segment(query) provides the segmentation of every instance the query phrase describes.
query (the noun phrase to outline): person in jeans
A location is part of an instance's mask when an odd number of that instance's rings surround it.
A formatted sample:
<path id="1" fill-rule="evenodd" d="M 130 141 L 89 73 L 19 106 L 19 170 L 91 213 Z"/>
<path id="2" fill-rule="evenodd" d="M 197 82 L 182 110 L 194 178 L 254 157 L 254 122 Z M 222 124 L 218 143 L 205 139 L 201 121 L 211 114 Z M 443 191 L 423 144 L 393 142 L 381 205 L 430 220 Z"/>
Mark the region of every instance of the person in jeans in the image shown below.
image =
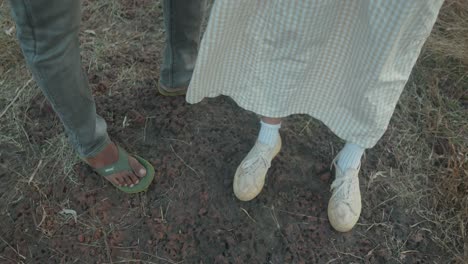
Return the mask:
<path id="1" fill-rule="evenodd" d="M 196 103 L 207 97 L 222 95 L 230 96 L 239 106 L 262 116 L 258 140 L 239 166 L 234 176 L 233 191 L 239 200 L 248 201 L 258 196 L 264 185 L 266 175 L 272 160 L 279 152 L 282 144 L 279 130 L 282 118 L 295 114 L 308 114 L 320 120 L 346 142 L 333 163 L 336 169 L 335 179 L 331 186 L 332 194 L 328 206 L 329 221 L 336 230 L 343 232 L 351 230 L 358 220 L 361 212 L 361 199 L 358 176 L 362 156 L 365 150 L 374 146 L 386 130 L 396 104 L 425 41 L 435 21 L 443 0 L 361 0 L 344 1 L 338 0 L 269 0 L 247 1 L 217 0 L 213 5 L 208 25 L 201 44 L 197 62 L 187 96 L 188 103 Z"/>
<path id="2" fill-rule="evenodd" d="M 79 35 L 81 12 L 80 0 L 10 0 L 13 18 L 16 22 L 17 34 L 23 54 L 36 82 L 58 115 L 65 128 L 70 143 L 84 161 L 123 192 L 132 193 L 146 190 L 154 176 L 154 171 L 150 164 L 140 157 L 130 156 L 109 138 L 105 120 L 97 114 L 95 105 L 86 74 L 82 69 L 80 56 Z M 161 72 L 159 91 L 167 96 L 185 94 L 194 68 L 200 37 L 200 28 L 203 17 L 204 1 L 182 0 L 164 0 L 164 23 L 166 31 L 166 44 Z"/>

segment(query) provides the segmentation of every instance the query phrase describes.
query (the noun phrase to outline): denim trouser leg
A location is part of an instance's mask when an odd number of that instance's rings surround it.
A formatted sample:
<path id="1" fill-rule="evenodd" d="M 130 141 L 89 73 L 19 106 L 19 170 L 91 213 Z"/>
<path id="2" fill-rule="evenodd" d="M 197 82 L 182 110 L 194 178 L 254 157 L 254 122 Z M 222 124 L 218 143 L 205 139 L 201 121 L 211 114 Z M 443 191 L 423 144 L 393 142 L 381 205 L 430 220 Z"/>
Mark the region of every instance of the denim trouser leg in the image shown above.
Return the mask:
<path id="1" fill-rule="evenodd" d="M 110 141 L 106 131 L 106 122 L 96 113 L 95 104 L 88 83 L 87 78 L 81 67 L 81 63 L 78 37 L 81 16 L 80 1 L 74 0 L 9 0 L 17 26 L 17 33 L 23 53 L 36 81 L 60 118 L 65 128 L 72 146 L 76 149 L 80 156 L 87 157 L 93 156 L 100 152 Z M 203 18 L 203 11 L 205 7 L 205 0 L 164 0 L 164 10 L 166 33 L 166 47 L 164 55 L 164 62 L 161 68 L 161 82 L 168 87 L 175 87 L 188 85 L 194 68 L 200 36 L 200 29 Z"/>
<path id="2" fill-rule="evenodd" d="M 193 72 L 198 51 L 199 42 L 200 42 L 201 27 L 204 17 L 204 10 L 206 6 L 205 0 L 164 0 L 164 19 L 166 34 L 166 46 L 164 52 L 164 58 L 161 67 L 160 80 L 161 84 L 169 88 L 176 88 L 188 86 Z"/>
<path id="3" fill-rule="evenodd" d="M 72 145 L 81 156 L 88 157 L 96 155 L 109 143 L 105 121 L 96 114 L 95 105 L 88 83 L 87 78 L 81 67 L 80 51 L 78 38 L 81 14 L 80 7 L 80 1 L 74 0 L 11 0 L 12 13 L 17 25 L 17 35 L 25 58 L 34 78 L 60 118 L 64 126 Z"/>

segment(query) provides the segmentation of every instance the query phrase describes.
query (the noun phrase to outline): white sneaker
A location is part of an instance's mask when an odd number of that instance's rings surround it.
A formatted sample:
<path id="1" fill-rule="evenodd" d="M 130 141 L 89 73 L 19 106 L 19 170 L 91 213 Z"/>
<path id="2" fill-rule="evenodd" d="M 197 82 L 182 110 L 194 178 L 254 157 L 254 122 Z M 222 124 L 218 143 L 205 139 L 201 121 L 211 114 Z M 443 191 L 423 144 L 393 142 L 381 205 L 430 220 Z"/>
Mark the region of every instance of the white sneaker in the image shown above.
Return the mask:
<path id="1" fill-rule="evenodd" d="M 358 177 L 359 169 L 348 169 L 344 172 L 335 164 L 336 172 L 336 178 L 331 186 L 332 194 L 328 206 L 328 216 L 330 223 L 334 229 L 340 232 L 348 232 L 354 227 L 358 220 L 360 215 L 362 206 L 361 203 L 361 198 L 359 186 L 359 179 Z"/>
<path id="2" fill-rule="evenodd" d="M 238 167 L 234 178 L 233 187 L 234 193 L 239 200 L 244 201 L 248 201 L 254 199 L 261 191 L 264 185 L 266 174 L 271 165 L 272 160 L 279 152 L 281 148 L 282 142 L 279 136 L 277 142 L 274 147 L 261 143 L 257 141 L 254 146 Z"/>

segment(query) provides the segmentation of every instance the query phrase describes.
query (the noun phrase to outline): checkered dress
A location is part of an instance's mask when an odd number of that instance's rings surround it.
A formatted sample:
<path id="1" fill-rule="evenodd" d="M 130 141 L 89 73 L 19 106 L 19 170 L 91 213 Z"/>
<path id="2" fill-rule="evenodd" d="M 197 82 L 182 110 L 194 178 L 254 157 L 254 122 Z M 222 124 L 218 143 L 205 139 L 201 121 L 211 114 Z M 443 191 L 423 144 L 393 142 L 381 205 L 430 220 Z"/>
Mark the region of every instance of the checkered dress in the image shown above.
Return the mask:
<path id="1" fill-rule="evenodd" d="M 432 28 L 443 0 L 254 0 L 216 0 L 202 43 L 187 97 L 188 103 L 196 103 L 207 97 L 215 97 L 222 94 L 229 96 L 242 108 L 267 117 L 285 117 L 292 114 L 304 113 L 320 120 L 342 139 L 369 148 L 375 145 L 385 131 L 398 100 L 422 47 Z"/>

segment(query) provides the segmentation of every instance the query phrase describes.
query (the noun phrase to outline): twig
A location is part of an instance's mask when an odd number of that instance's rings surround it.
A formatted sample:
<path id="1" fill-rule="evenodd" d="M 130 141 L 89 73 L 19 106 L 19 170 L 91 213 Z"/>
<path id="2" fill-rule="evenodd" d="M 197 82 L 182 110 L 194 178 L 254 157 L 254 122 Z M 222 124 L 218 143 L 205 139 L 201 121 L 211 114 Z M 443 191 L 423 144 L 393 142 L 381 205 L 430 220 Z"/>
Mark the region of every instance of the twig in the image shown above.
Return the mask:
<path id="1" fill-rule="evenodd" d="M 122 127 L 124 128 L 128 126 L 129 125 L 127 121 L 127 114 L 126 116 L 125 114 L 124 119 L 122 123 Z"/>
<path id="2" fill-rule="evenodd" d="M 14 173 L 19 176 L 23 178 L 25 178 L 25 176 L 17 171 L 16 171 L 5 165 L 0 163 L 0 166 L 9 171 Z"/>
<path id="3" fill-rule="evenodd" d="M 137 259 L 128 259 L 122 258 L 122 260 L 115 262 L 113 263 L 137 263 L 154 264 L 158 264 L 155 262 L 148 261 Z"/>
<path id="4" fill-rule="evenodd" d="M 41 206 L 43 213 L 42 218 L 40 222 L 37 226 L 38 229 L 42 224 L 46 218 L 47 216 L 46 212 L 43 206 Z"/>
<path id="5" fill-rule="evenodd" d="M 174 261 L 170 259 L 161 257 L 157 255 L 155 255 L 145 252 L 141 252 L 139 253 L 144 254 L 148 256 L 153 257 L 158 259 L 172 264 L 176 264 L 184 262 L 184 260 L 177 262 Z M 123 250 L 125 252 L 131 252 L 133 251 Z"/>
<path id="6" fill-rule="evenodd" d="M 33 79 L 31 77 L 31 79 L 27 81 L 25 85 L 19 89 L 17 93 L 13 99 L 6 107 L 0 115 L 0 118 L 4 116 L 9 109 L 15 102 L 19 97 L 20 95 L 26 87 L 30 84 Z"/>
<path id="7" fill-rule="evenodd" d="M 0 255 L 0 259 L 8 260 L 12 262 L 10 263 L 15 263 L 16 261 L 12 259 L 5 256 Z"/>
<path id="8" fill-rule="evenodd" d="M 334 248 L 336 253 L 337 253 L 338 257 L 341 258 L 341 255 L 340 254 L 351 256 L 361 260 L 363 261 L 365 260 L 361 257 L 355 255 L 351 253 L 344 252 L 338 251 L 338 250 L 332 240 L 330 240 Z"/>
<path id="9" fill-rule="evenodd" d="M 33 172 L 30 177 L 28 181 L 28 184 L 29 186 L 35 176 L 39 170 L 39 169 L 42 164 L 43 160 L 41 160 L 43 159 L 39 160 L 38 164 Z"/>
<path id="10" fill-rule="evenodd" d="M 125 250 L 132 249 L 138 249 L 138 247 L 136 246 L 123 247 L 117 246 L 109 246 L 109 248 L 122 249 L 127 249 Z M 83 243 L 76 243 L 79 245 L 90 247 L 100 248 L 104 248 L 105 246 L 100 245 L 96 245 Z"/>
<path id="11" fill-rule="evenodd" d="M 340 259 L 342 257 L 340 257 L 332 259 L 325 263 L 328 264 L 334 262 Z"/>
<path id="12" fill-rule="evenodd" d="M 274 212 L 274 206 L 272 205 L 271 209 L 270 207 L 271 211 L 270 212 L 275 222 L 278 229 L 280 229 L 280 225 L 278 221 Z"/>
<path id="13" fill-rule="evenodd" d="M 196 170 L 194 169 L 183 160 L 175 151 L 172 145 L 172 143 L 170 146 L 175 155 L 181 160 L 184 165 L 190 169 L 199 177 L 200 177 L 200 176 Z"/>
<path id="14" fill-rule="evenodd" d="M 19 256 L 23 259 L 26 259 L 26 257 L 21 254 L 6 241 L 0 236 L 0 239 L 9 247 Z"/>
<path id="15" fill-rule="evenodd" d="M 165 215 L 167 216 L 170 204 L 171 204 L 172 200 L 170 198 L 166 206 L 166 208 L 164 214 Z"/>
<path id="16" fill-rule="evenodd" d="M 163 222 L 165 222 L 163 208 L 162 210 L 162 206 L 160 206 L 161 220 Z"/>
<path id="17" fill-rule="evenodd" d="M 284 213 L 296 216 L 305 217 L 306 217 L 312 220 L 321 220 L 328 221 L 328 219 L 326 218 L 322 218 L 314 216 L 298 213 L 288 211 L 281 209 L 276 209 L 276 211 L 283 213 Z M 270 207 L 264 206 L 263 206 L 264 208 L 271 209 Z"/>
<path id="18" fill-rule="evenodd" d="M 374 250 L 378 248 L 380 245 L 378 245 L 376 246 L 367 253 L 365 257 L 371 256 L 373 254 Z M 363 237 L 365 237 L 364 235 Z"/>
<path id="19" fill-rule="evenodd" d="M 248 217 L 249 218 L 255 223 L 256 223 L 256 222 L 244 208 L 240 207 L 240 208 Z"/>
<path id="20" fill-rule="evenodd" d="M 410 228 L 413 228 L 417 226 L 422 223 L 427 222 L 427 220 L 422 220 L 424 221 L 421 221 L 410 226 Z"/>
<path id="21" fill-rule="evenodd" d="M 416 253 L 421 253 L 419 251 L 415 250 L 408 250 L 400 252 L 400 254 Z"/>
<path id="22" fill-rule="evenodd" d="M 308 127 L 312 119 L 309 119 L 306 124 L 299 133 L 300 136 L 304 130 Z"/>
<path id="23" fill-rule="evenodd" d="M 376 206 L 375 206 L 370 210 L 373 210 L 382 205 L 392 200 L 393 200 L 399 196 L 397 195 L 393 196 L 393 197 L 386 200 L 380 203 Z"/>
<path id="24" fill-rule="evenodd" d="M 144 129 L 143 142 L 146 142 L 146 133 L 148 120 L 151 119 L 155 118 L 155 116 L 147 116 L 149 117 L 145 117 L 145 124 Z"/>
<path id="25" fill-rule="evenodd" d="M 104 236 L 105 237 L 103 237 L 106 249 L 107 254 L 110 262 L 110 264 L 113 264 L 112 258 L 108 242 L 107 243 L 107 239 L 108 235 L 106 231 Z"/>
<path id="26" fill-rule="evenodd" d="M 189 146 L 193 145 L 192 144 L 187 142 L 183 140 L 171 138 L 165 138 L 163 137 L 162 139 L 170 141 L 174 141 L 183 143 Z"/>

